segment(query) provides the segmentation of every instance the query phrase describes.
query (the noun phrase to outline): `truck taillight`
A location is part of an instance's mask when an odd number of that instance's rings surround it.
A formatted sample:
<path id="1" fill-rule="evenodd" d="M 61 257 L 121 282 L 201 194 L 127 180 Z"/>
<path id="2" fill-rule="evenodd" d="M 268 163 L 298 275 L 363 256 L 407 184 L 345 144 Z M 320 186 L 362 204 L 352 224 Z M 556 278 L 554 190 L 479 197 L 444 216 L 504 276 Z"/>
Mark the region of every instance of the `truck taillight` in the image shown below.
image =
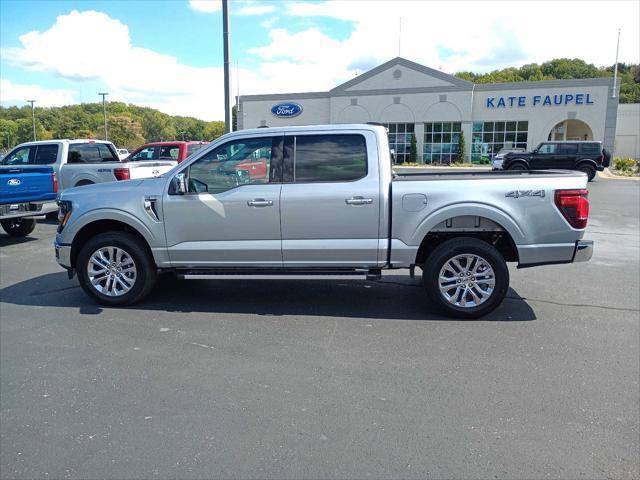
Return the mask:
<path id="1" fill-rule="evenodd" d="M 571 226 L 576 229 L 584 229 L 587 225 L 589 211 L 588 190 L 584 189 L 577 189 L 573 190 L 555 190 L 555 204 L 564 217 Z"/>
<path id="2" fill-rule="evenodd" d="M 114 176 L 115 176 L 117 180 L 121 181 L 122 180 L 129 180 L 130 178 L 130 170 L 127 168 L 115 168 L 114 171 Z"/>
<path id="3" fill-rule="evenodd" d="M 58 189 L 58 184 L 56 174 L 55 172 L 52 172 L 52 182 L 53 192 L 56 193 L 57 193 Z"/>

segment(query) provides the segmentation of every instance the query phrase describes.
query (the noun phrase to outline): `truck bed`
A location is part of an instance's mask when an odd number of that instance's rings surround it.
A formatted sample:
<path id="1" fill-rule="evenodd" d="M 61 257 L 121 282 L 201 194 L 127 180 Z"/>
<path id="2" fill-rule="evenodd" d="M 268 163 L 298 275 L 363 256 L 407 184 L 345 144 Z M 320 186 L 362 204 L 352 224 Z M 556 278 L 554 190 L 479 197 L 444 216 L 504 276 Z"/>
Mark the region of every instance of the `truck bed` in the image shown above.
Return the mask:
<path id="1" fill-rule="evenodd" d="M 412 181 L 449 180 L 498 179 L 548 178 L 556 176 L 561 176 L 566 177 L 571 176 L 575 177 L 586 176 L 584 173 L 575 171 L 565 170 L 516 170 L 508 171 L 497 170 L 495 171 L 433 172 L 404 172 L 402 173 L 394 172 L 393 182 Z"/>

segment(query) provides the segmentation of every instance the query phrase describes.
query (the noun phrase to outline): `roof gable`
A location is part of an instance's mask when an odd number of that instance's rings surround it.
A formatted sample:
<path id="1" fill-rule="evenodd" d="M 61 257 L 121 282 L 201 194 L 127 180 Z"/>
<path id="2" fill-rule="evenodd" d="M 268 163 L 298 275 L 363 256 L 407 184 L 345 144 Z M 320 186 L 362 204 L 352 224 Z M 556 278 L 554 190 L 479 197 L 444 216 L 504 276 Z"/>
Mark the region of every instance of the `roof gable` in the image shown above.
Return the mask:
<path id="1" fill-rule="evenodd" d="M 397 57 L 356 77 L 349 81 L 335 87 L 331 92 L 351 92 L 372 90 L 434 87 L 465 87 L 472 88 L 472 83 L 442 72 L 432 69 L 400 57 Z"/>

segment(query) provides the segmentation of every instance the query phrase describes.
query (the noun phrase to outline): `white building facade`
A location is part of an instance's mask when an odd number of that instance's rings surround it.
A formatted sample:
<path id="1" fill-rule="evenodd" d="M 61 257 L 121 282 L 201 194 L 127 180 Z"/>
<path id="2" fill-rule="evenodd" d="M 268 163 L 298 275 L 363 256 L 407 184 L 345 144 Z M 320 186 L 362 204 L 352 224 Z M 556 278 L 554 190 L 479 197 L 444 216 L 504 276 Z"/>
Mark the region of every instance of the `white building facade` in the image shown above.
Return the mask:
<path id="1" fill-rule="evenodd" d="M 413 136 L 417 149 L 416 163 L 440 164 L 452 162 L 458 155 L 461 135 L 465 144 L 464 159 L 476 163 L 487 163 L 502 147 L 534 148 L 539 142 L 549 140 L 600 140 L 607 149 L 613 150 L 618 108 L 618 94 L 614 95 L 612 78 L 606 78 L 489 84 L 475 84 L 401 58 L 396 58 L 326 92 L 314 92 L 241 96 L 239 104 L 238 129 L 273 126 L 377 122 L 388 126 L 391 146 L 399 163 L 410 161 L 410 147 Z"/>

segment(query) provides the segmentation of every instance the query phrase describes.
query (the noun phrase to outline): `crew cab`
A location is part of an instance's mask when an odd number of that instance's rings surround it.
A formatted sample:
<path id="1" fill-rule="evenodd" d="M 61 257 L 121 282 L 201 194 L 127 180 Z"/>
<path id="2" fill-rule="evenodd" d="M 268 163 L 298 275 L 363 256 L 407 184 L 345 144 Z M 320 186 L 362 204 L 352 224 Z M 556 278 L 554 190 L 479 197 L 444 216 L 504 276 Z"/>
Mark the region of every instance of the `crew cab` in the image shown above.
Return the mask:
<path id="1" fill-rule="evenodd" d="M 594 179 L 597 171 L 601 171 L 610 165 L 610 154 L 602 146 L 601 142 L 593 141 L 550 141 L 540 143 L 532 152 L 509 152 L 504 155 L 500 164 L 494 163 L 494 169 L 525 170 L 530 169 L 535 170 L 560 169 L 577 170 L 585 173 L 590 181 Z"/>
<path id="2" fill-rule="evenodd" d="M 437 308 L 452 316 L 474 318 L 490 312 L 502 302 L 510 283 L 507 262 L 516 262 L 519 268 L 590 260 L 594 243 L 583 239 L 589 209 L 586 175 L 580 172 L 528 171 L 393 174 L 387 133 L 383 126 L 354 124 L 244 130 L 225 135 L 158 178 L 105 184 L 63 192 L 59 200 L 59 225 L 55 243 L 56 261 L 73 276 L 77 272 L 81 287 L 93 298 L 106 305 L 128 305 L 142 300 L 151 290 L 159 271 L 173 272 L 183 279 L 334 279 L 379 279 L 382 269 L 421 268 L 426 294 Z M 242 165 L 253 158 L 266 158 L 265 175 L 251 177 Z"/>
<path id="3" fill-rule="evenodd" d="M 177 163 L 170 161 L 130 162 L 121 162 L 117 154 L 115 148 L 111 142 L 96 140 L 84 140 L 80 139 L 72 140 L 63 139 L 61 140 L 49 140 L 24 143 L 17 146 L 1 160 L 1 164 L 8 166 L 30 168 L 47 165 L 52 167 L 57 176 L 60 190 L 73 187 L 113 181 L 157 176 L 173 168 Z"/>
<path id="4" fill-rule="evenodd" d="M 189 156 L 208 144 L 208 142 L 198 141 L 176 141 L 172 142 L 158 142 L 148 143 L 140 147 L 130 154 L 128 158 L 129 161 L 152 160 L 172 160 L 181 163 Z"/>
<path id="5" fill-rule="evenodd" d="M 0 168 L 0 223 L 7 234 L 14 237 L 23 237 L 29 235 L 35 228 L 37 217 L 57 210 L 56 200 L 57 188 L 57 180 L 55 174 L 50 166 L 41 166 L 33 168 L 13 167 L 4 167 Z"/>

